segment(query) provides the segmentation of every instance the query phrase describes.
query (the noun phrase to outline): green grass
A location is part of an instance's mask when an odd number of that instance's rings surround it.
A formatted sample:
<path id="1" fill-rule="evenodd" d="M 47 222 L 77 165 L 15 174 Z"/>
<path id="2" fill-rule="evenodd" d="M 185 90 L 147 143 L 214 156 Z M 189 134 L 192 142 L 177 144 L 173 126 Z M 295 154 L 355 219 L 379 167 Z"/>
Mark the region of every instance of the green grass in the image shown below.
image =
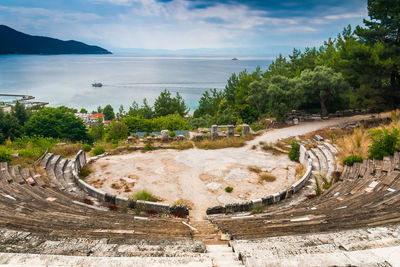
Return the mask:
<path id="1" fill-rule="evenodd" d="M 142 190 L 137 192 L 131 197 L 136 200 L 150 201 L 154 201 L 156 200 L 151 193 L 146 190 Z"/>

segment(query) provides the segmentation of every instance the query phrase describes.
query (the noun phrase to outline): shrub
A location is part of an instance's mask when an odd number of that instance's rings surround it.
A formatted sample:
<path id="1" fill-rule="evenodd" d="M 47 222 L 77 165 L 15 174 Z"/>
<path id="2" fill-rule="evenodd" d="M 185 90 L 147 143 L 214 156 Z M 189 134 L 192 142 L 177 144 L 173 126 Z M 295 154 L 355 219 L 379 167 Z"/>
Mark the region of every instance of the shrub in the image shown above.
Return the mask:
<path id="1" fill-rule="evenodd" d="M 258 174 L 262 172 L 261 168 L 260 168 L 256 166 L 249 166 L 248 169 L 250 171 Z"/>
<path id="2" fill-rule="evenodd" d="M 260 205 L 253 205 L 251 208 L 251 214 L 258 214 L 263 212 L 263 207 Z"/>
<path id="3" fill-rule="evenodd" d="M 233 191 L 233 187 L 227 186 L 225 189 L 225 190 L 227 193 L 231 193 Z"/>
<path id="4" fill-rule="evenodd" d="M 306 168 L 303 164 L 299 164 L 295 169 L 295 176 L 298 177 L 302 177 L 306 172 Z"/>
<path id="5" fill-rule="evenodd" d="M 259 175 L 259 177 L 261 181 L 272 182 L 276 180 L 276 176 L 273 175 L 268 173 L 263 173 Z"/>
<path id="6" fill-rule="evenodd" d="M 156 200 L 151 193 L 146 190 L 142 190 L 137 192 L 131 197 L 136 200 L 150 201 L 154 201 Z"/>
<path id="7" fill-rule="evenodd" d="M 293 141 L 289 144 L 291 145 L 291 149 L 288 155 L 290 160 L 293 161 L 299 162 L 300 152 L 300 148 L 299 144 L 295 141 Z"/>
<path id="8" fill-rule="evenodd" d="M 91 150 L 91 146 L 88 144 L 83 144 L 82 147 L 83 151 L 88 152 Z"/>
<path id="9" fill-rule="evenodd" d="M 357 155 L 352 155 L 347 157 L 342 161 L 344 165 L 351 166 L 353 166 L 354 163 L 359 162 L 363 162 L 363 158 L 361 156 Z"/>
<path id="10" fill-rule="evenodd" d="M 119 141 L 120 140 L 126 139 L 129 135 L 129 130 L 127 126 L 124 123 L 120 122 L 113 122 L 105 129 L 106 135 L 106 139 L 107 141 L 111 141 L 114 143 Z"/>
<path id="11" fill-rule="evenodd" d="M 171 137 L 175 137 L 176 135 L 177 134 L 173 131 L 169 130 L 169 136 Z"/>
<path id="12" fill-rule="evenodd" d="M 78 175 L 81 180 L 85 180 L 87 176 L 89 176 L 90 175 L 92 171 L 91 170 L 88 166 L 85 166 L 85 167 L 81 169 Z"/>
<path id="13" fill-rule="evenodd" d="M 382 160 L 384 156 L 389 156 L 394 154 L 394 151 L 399 150 L 399 144 L 400 140 L 399 135 L 400 131 L 396 128 L 393 128 L 392 132 L 388 129 L 378 129 L 369 131 L 372 143 L 371 144 L 368 151 L 369 153 L 369 158 L 372 158 Z"/>
<path id="14" fill-rule="evenodd" d="M 0 148 L 0 162 L 7 162 L 7 163 L 11 162 L 12 158 L 11 154 L 5 149 L 4 148 Z"/>
<path id="15" fill-rule="evenodd" d="M 100 155 L 104 153 L 105 153 L 105 149 L 101 146 L 96 146 L 93 150 L 93 152 L 92 152 L 94 156 Z"/>
<path id="16" fill-rule="evenodd" d="M 239 135 L 243 135 L 242 134 L 243 127 L 242 126 L 238 126 L 237 128 L 237 132 Z"/>

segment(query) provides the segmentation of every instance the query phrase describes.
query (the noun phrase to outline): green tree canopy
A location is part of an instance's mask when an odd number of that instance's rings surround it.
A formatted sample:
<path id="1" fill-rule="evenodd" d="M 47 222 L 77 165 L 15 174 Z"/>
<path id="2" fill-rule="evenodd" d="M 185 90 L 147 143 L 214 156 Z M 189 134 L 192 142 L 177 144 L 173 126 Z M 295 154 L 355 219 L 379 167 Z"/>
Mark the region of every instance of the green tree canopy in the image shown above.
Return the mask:
<path id="1" fill-rule="evenodd" d="M 103 110 L 102 110 L 105 117 L 105 120 L 113 120 L 115 118 L 115 114 L 113 109 L 111 105 L 106 105 Z"/>
<path id="2" fill-rule="evenodd" d="M 32 116 L 25 125 L 24 127 L 26 135 L 31 136 L 37 135 L 38 136 L 58 138 L 64 139 L 68 139 L 74 141 L 84 141 L 88 140 L 88 137 L 86 128 L 82 121 L 64 108 L 52 108 L 48 107 L 44 108 Z"/>
<path id="3" fill-rule="evenodd" d="M 188 113 L 188 109 L 186 106 L 185 102 L 182 98 L 178 92 L 175 97 L 171 97 L 171 93 L 165 89 L 161 92 L 159 96 L 155 101 L 154 106 L 154 113 L 156 117 L 165 116 L 170 114 L 174 114 L 176 113 L 182 116 L 186 115 Z"/>
<path id="4" fill-rule="evenodd" d="M 349 85 L 344 79 L 341 73 L 336 73 L 330 68 L 322 66 L 318 66 L 313 70 L 306 70 L 302 72 L 299 78 L 296 83 L 297 89 L 303 92 L 307 101 L 315 101 L 319 102 L 321 108 L 321 112 L 322 116 L 326 116 L 328 113 L 327 105 L 326 104 L 328 100 L 339 99 L 342 93 L 348 89 Z"/>

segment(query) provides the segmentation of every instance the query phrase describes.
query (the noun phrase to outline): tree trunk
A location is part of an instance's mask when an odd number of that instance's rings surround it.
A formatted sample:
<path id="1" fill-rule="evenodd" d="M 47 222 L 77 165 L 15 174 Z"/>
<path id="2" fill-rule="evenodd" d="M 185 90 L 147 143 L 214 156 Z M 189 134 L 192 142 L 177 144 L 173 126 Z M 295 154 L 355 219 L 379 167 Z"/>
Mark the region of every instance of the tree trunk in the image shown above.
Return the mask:
<path id="1" fill-rule="evenodd" d="M 320 98 L 321 112 L 322 117 L 328 116 L 326 115 L 328 114 L 325 102 L 325 98 L 324 100 L 321 96 Z"/>

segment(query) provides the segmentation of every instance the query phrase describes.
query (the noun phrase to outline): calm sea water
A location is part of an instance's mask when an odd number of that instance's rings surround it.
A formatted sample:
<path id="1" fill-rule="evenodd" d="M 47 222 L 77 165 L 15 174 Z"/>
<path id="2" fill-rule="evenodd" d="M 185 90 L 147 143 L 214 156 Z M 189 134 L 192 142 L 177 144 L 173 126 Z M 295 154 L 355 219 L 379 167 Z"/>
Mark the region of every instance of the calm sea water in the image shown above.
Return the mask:
<path id="1" fill-rule="evenodd" d="M 84 107 L 91 111 L 100 105 L 110 104 L 117 109 L 121 103 L 126 109 L 134 100 L 141 104 L 144 97 L 152 104 L 163 88 L 174 93 L 179 92 L 192 110 L 198 105 L 198 101 L 205 90 L 212 88 L 223 89 L 227 80 L 233 73 L 237 73 L 243 70 L 254 71 L 258 65 L 264 70 L 271 63 L 271 59 L 261 58 L 241 58 L 235 62 L 230 58 L 208 57 L 143 57 L 115 54 L 117 55 L 73 55 L 51 56 L 0 56 L 0 93 L 21 94 L 34 95 L 38 101 L 49 102 L 51 106 L 66 105 L 77 108 Z M 94 82 L 101 82 L 105 85 L 100 88 L 95 88 L 90 85 Z"/>

